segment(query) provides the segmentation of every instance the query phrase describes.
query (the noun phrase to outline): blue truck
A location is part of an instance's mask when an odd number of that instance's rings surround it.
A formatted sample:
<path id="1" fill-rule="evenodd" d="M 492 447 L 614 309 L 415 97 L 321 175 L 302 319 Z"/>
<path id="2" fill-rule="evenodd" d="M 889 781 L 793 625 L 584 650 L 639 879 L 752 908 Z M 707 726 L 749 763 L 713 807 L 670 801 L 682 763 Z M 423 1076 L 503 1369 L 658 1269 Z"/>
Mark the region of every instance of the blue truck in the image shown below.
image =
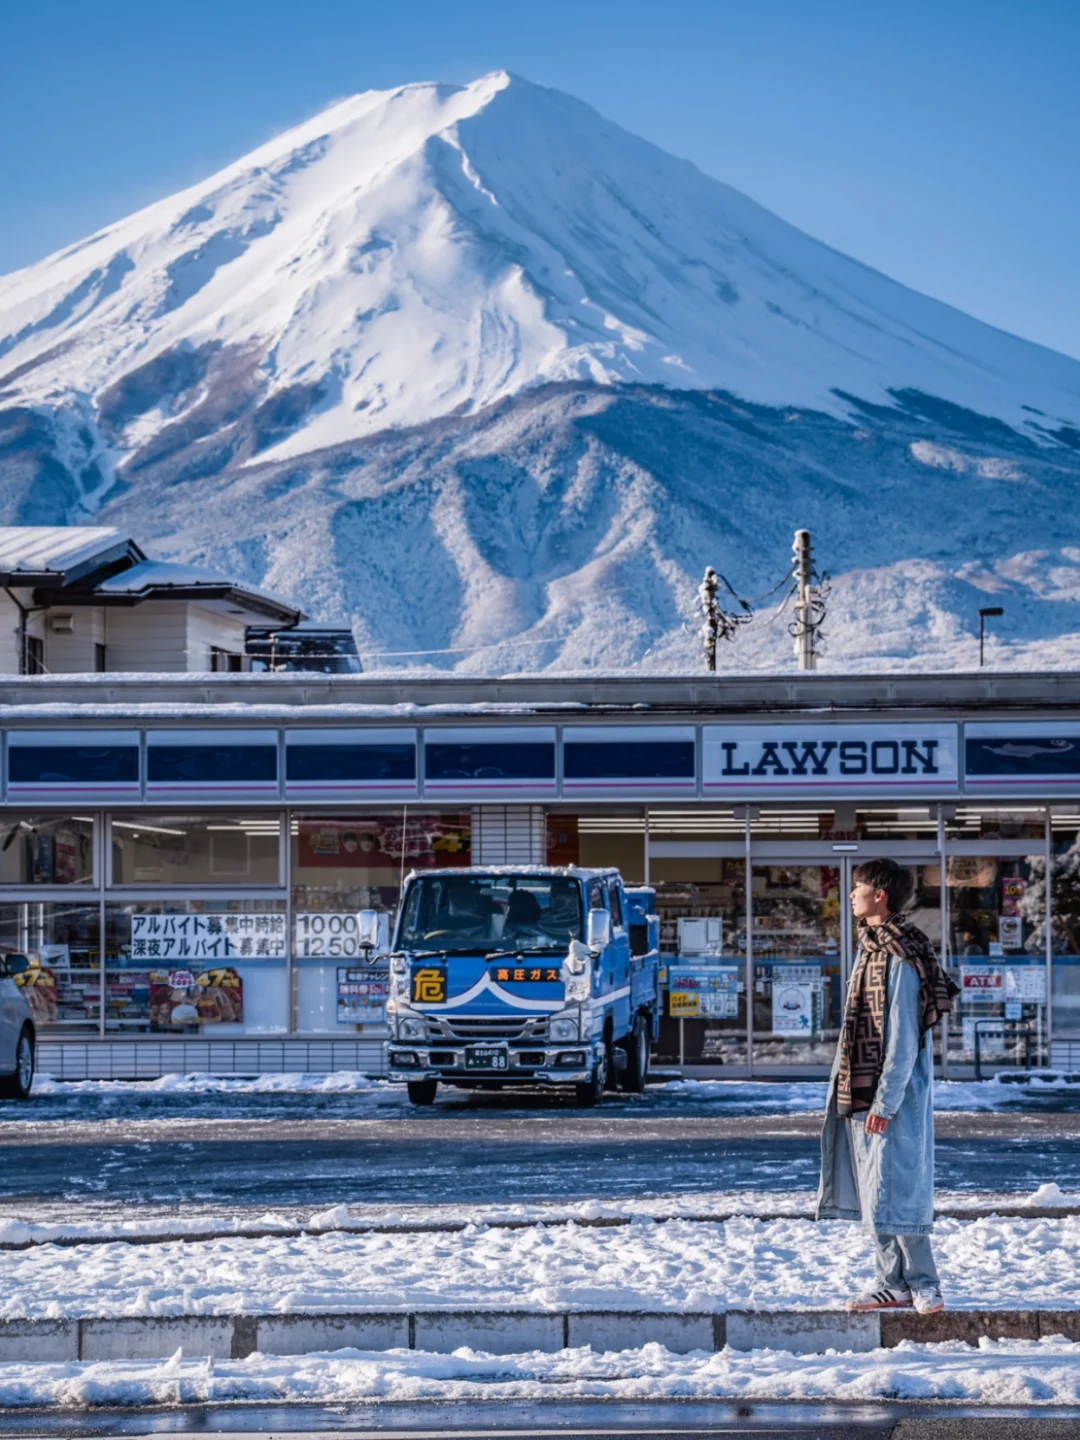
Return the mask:
<path id="1" fill-rule="evenodd" d="M 659 1028 L 659 926 L 653 889 L 625 887 L 618 870 L 571 867 L 504 866 L 438 869 L 409 875 L 399 909 L 390 959 L 388 1064 L 391 1078 L 406 1082 L 413 1104 L 432 1104 L 440 1082 L 462 1088 L 499 1088 L 512 1085 L 574 1086 L 580 1104 L 595 1105 L 614 1085 L 635 1093 L 645 1089 L 650 1050 Z"/>

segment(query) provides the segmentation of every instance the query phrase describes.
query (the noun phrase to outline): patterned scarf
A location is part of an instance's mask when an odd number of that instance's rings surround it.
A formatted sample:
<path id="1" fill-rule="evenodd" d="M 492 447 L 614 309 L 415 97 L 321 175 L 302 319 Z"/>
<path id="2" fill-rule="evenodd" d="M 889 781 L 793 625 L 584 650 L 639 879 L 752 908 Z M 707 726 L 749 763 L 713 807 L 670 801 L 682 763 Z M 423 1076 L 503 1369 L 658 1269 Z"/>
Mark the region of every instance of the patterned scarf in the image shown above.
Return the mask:
<path id="1" fill-rule="evenodd" d="M 896 914 L 877 926 L 859 922 L 859 952 L 849 991 L 840 1042 L 841 1055 L 837 1092 L 837 1113 L 842 1116 L 868 1111 L 872 1106 L 883 1069 L 885 1054 L 885 1016 L 889 960 L 899 955 L 912 964 L 919 975 L 923 1038 L 944 1014 L 950 1013 L 958 986 L 945 974 L 927 937 L 902 914 Z"/>

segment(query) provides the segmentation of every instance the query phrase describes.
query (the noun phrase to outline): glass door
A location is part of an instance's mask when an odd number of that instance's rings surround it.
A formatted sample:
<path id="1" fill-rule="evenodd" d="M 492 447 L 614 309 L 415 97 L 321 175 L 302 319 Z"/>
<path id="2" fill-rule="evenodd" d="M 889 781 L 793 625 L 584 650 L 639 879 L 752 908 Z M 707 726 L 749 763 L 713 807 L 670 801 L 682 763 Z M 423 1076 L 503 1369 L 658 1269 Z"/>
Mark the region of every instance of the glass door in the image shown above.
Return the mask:
<path id="1" fill-rule="evenodd" d="M 753 1012 L 752 1060 L 755 1072 L 824 1070 L 831 1066 L 842 1021 L 846 985 L 857 942 L 849 904 L 853 871 L 866 854 L 823 862 L 802 860 L 759 862 L 752 867 Z M 942 931 L 941 918 L 940 863 L 934 858 L 902 860 L 915 877 L 915 891 L 907 912 L 940 952 Z"/>
<path id="2" fill-rule="evenodd" d="M 752 868 L 753 1029 L 752 1057 L 755 1071 L 767 1074 L 772 1067 L 813 1068 L 830 1066 L 839 1030 L 845 969 L 843 962 L 846 921 L 846 860 L 839 859 L 830 863 L 780 862 L 754 864 Z"/>

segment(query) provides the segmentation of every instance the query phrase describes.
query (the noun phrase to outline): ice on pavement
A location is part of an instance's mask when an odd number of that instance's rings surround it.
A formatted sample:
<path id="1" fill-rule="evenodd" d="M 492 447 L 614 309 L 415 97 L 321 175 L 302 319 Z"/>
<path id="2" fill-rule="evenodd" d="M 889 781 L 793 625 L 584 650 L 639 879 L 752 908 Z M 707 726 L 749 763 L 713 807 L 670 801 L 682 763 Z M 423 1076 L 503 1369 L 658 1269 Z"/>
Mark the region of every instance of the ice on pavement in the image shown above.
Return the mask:
<path id="1" fill-rule="evenodd" d="M 116 1242 L 68 1247 L 45 1245 L 6 1254 L 0 1272 L 0 1318 L 22 1318 L 353 1311 L 367 1309 L 495 1308 L 717 1311 L 732 1308 L 825 1308 L 837 1306 L 873 1279 L 868 1239 L 855 1224 L 741 1216 L 720 1222 L 638 1220 L 619 1229 L 571 1225 L 517 1229 L 472 1225 L 461 1231 L 245 1237 L 139 1246 Z M 1046 1218 L 942 1219 L 934 1229 L 945 1293 L 953 1307 L 1077 1308 L 1076 1257 L 1080 1250 L 1080 1215 Z"/>
<path id="2" fill-rule="evenodd" d="M 225 1361 L 176 1353 L 170 1360 L 0 1364 L 0 1406 L 70 1408 L 252 1402 L 348 1403 L 423 1400 L 527 1400 L 601 1397 L 627 1401 L 686 1398 L 766 1400 L 938 1400 L 1000 1406 L 1075 1405 L 1080 1397 L 1080 1346 L 1057 1336 L 1039 1341 L 981 1341 L 977 1350 L 958 1342 L 902 1346 L 863 1353 L 830 1351 L 814 1357 L 773 1350 L 673 1354 L 657 1343 L 621 1352 L 595 1352 L 589 1347 L 499 1357 L 464 1347 L 449 1355 L 402 1350 L 367 1352 L 353 1349 L 282 1357 L 256 1354 L 244 1360 Z"/>
<path id="3" fill-rule="evenodd" d="M 372 1108 L 408 1104 L 403 1087 L 358 1071 L 339 1071 L 323 1074 L 287 1072 L 241 1077 L 199 1073 L 166 1075 L 150 1081 L 100 1079 L 62 1082 L 47 1073 L 39 1073 L 34 1080 L 33 1097 L 95 1095 L 111 1093 L 136 1095 L 143 1100 L 154 1095 L 214 1095 L 333 1094 L 350 1095 L 369 1102 Z M 824 1108 L 827 1085 L 819 1081 L 765 1081 L 683 1078 L 649 1086 L 645 1101 L 705 1103 L 767 1113 L 806 1113 Z M 935 1084 L 935 1108 L 940 1111 L 975 1111 L 1017 1106 L 1030 1096 L 1049 1093 L 1080 1094 L 1080 1078 L 1063 1072 L 1043 1071 L 1017 1078 L 1011 1074 L 979 1082 L 940 1081 Z"/>

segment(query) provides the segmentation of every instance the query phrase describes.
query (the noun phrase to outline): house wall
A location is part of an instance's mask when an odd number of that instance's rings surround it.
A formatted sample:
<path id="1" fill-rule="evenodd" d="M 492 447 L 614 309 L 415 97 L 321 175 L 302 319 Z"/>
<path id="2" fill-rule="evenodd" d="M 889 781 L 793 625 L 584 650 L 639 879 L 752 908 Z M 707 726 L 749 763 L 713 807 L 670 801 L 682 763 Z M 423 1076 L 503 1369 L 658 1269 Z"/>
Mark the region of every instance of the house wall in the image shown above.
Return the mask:
<path id="1" fill-rule="evenodd" d="M 16 675 L 20 672 L 19 655 L 19 609 L 5 592 L 0 592 L 0 674 Z M 25 603 L 29 603 L 29 593 L 18 597 Z"/>
<path id="2" fill-rule="evenodd" d="M 74 607 L 69 610 L 59 606 L 46 611 L 44 617 L 45 662 L 47 673 L 92 673 L 96 669 L 95 644 L 106 643 L 105 617 L 101 607 Z M 52 629 L 52 618 L 58 615 L 71 615 L 74 620 L 74 631 L 70 634 L 59 633 Z"/>
<path id="3" fill-rule="evenodd" d="M 187 668 L 192 671 L 207 671 L 211 669 L 211 648 L 216 647 L 242 655 L 245 647 L 246 624 L 255 617 L 234 617 L 208 610 L 193 604 L 188 606 Z"/>
<path id="4" fill-rule="evenodd" d="M 106 665 L 108 672 L 183 672 L 191 668 L 188 663 L 188 604 L 182 601 L 151 601 L 144 604 L 120 608 L 108 607 L 105 616 Z"/>

